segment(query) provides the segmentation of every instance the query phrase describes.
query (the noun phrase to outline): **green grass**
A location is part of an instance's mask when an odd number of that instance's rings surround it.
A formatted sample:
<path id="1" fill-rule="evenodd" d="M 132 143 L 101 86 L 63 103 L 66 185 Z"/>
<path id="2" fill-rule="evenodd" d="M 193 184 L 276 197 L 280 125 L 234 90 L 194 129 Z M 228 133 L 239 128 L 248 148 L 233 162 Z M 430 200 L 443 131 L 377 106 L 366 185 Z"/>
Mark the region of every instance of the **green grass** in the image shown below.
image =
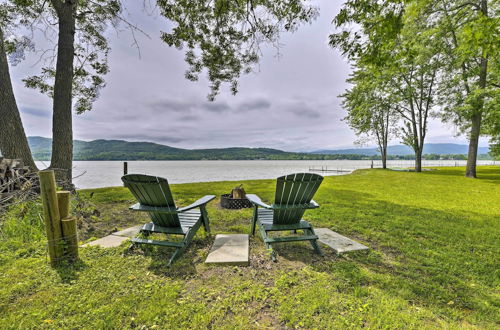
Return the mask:
<path id="1" fill-rule="evenodd" d="M 208 266 L 203 263 L 213 239 L 200 231 L 185 255 L 170 269 L 166 265 L 172 249 L 148 248 L 123 256 L 126 245 L 112 249 L 90 248 L 80 249 L 81 261 L 73 266 L 67 265 L 54 269 L 48 266 L 39 204 L 18 205 L 7 214 L 0 225 L 0 328 L 233 328 L 298 327 L 315 328 L 498 328 L 500 324 L 500 167 L 480 167 L 478 180 L 463 178 L 463 168 L 447 168 L 421 173 L 369 170 L 358 171 L 350 175 L 326 178 L 315 198 L 322 208 L 306 212 L 305 218 L 318 227 L 326 227 L 371 246 L 371 251 L 338 256 L 324 246 L 326 257 L 316 256 L 308 243 L 277 244 L 278 263 L 271 262 L 262 242 L 257 236 L 251 239 L 251 265 L 247 267 Z M 118 187 L 80 191 L 78 211 L 87 218 L 80 233 L 82 239 L 104 236 L 109 232 L 147 221 L 145 216 L 125 210 L 135 201 L 126 189 Z M 251 210 L 229 211 L 217 207 L 218 200 L 208 206 L 213 233 L 241 233 L 249 231 Z M 228 193 L 235 182 L 172 185 L 179 205 L 186 205 L 203 195 Z M 265 201 L 272 202 L 275 181 L 270 180 L 243 182 L 246 192 L 259 194 Z"/>

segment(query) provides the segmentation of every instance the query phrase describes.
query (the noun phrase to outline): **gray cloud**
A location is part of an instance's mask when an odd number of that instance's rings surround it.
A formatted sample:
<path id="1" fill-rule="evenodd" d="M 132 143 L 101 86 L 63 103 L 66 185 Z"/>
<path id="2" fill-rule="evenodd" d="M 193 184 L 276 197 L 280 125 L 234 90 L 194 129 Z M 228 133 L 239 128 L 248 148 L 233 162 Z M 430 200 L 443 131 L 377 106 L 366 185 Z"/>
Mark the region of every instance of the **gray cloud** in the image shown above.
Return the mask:
<path id="1" fill-rule="evenodd" d="M 296 102 L 287 106 L 288 111 L 293 114 L 299 117 L 306 119 L 316 119 L 320 117 L 321 117 L 321 113 L 317 110 L 315 109 L 318 107 L 315 107 L 309 104 L 305 101 L 302 101 L 296 100 Z"/>
<path id="2" fill-rule="evenodd" d="M 187 115 L 179 117 L 179 120 L 184 121 L 196 121 L 200 119 L 200 117 L 196 115 Z"/>
<path id="3" fill-rule="evenodd" d="M 262 98 L 256 98 L 258 99 L 253 99 L 246 101 L 245 101 L 238 106 L 238 109 L 242 111 L 246 111 L 257 110 L 267 109 L 271 107 L 271 102 L 266 99 Z"/>
<path id="4" fill-rule="evenodd" d="M 22 113 L 34 116 L 40 117 L 44 117 L 48 118 L 51 117 L 52 113 L 52 111 L 51 110 L 35 108 L 25 107 L 21 109 L 21 111 Z"/>
<path id="5" fill-rule="evenodd" d="M 228 104 L 224 102 L 220 102 L 214 101 L 216 102 L 209 102 L 202 104 L 202 108 L 211 112 L 219 113 L 224 112 L 229 110 L 230 108 Z"/>
<path id="6" fill-rule="evenodd" d="M 159 100 L 152 103 L 148 106 L 155 112 L 169 111 L 180 112 L 190 112 L 191 110 L 194 106 L 194 104 L 188 101 L 181 101 L 170 99 L 162 99 L 164 100 Z"/>
<path id="7" fill-rule="evenodd" d="M 173 143 L 178 143 L 186 140 L 180 137 L 164 135 L 154 134 L 125 134 L 123 135 L 116 135 L 112 137 L 113 139 L 133 141 L 141 142 L 145 141 L 149 142 L 166 143 L 166 144 Z"/>

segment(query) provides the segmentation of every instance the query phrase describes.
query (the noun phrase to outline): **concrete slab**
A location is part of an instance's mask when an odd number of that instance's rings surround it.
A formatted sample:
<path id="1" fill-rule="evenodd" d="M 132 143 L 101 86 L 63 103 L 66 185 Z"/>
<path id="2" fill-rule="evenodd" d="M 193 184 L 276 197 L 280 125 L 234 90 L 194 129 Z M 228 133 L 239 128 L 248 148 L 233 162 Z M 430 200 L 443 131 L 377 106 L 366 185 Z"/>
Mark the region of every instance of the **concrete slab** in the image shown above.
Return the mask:
<path id="1" fill-rule="evenodd" d="M 140 225 L 132 227 L 123 230 L 112 233 L 111 235 L 118 236 L 128 237 L 131 238 L 137 236 L 137 235 L 143 226 L 144 225 Z"/>
<path id="2" fill-rule="evenodd" d="M 220 246 L 224 245 L 229 246 L 248 246 L 249 239 L 249 235 L 247 234 L 217 234 L 214 241 L 213 246 Z"/>
<path id="3" fill-rule="evenodd" d="M 233 234 L 235 235 L 217 234 L 214 243 L 205 262 L 206 263 L 226 265 L 249 265 L 249 236 L 246 234 Z"/>
<path id="4" fill-rule="evenodd" d="M 327 228 L 315 228 L 315 234 L 319 237 L 319 241 L 331 247 L 337 253 L 343 253 L 353 251 L 366 250 L 370 248 L 362 244 L 352 240 L 333 231 Z"/>
<path id="5" fill-rule="evenodd" d="M 88 243 L 87 243 L 81 246 L 83 247 L 94 246 L 100 246 L 105 248 L 114 247 L 120 246 L 123 241 L 129 240 L 129 237 L 110 235 L 107 236 Z"/>

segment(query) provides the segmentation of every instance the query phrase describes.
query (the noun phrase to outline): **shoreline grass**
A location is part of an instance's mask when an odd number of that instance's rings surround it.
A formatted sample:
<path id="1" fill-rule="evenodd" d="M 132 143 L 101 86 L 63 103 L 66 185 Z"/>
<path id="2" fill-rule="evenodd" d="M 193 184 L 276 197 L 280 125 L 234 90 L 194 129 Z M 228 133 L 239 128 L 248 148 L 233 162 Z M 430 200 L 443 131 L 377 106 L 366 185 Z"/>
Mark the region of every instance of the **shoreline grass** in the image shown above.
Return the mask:
<path id="1" fill-rule="evenodd" d="M 231 328 L 409 328 L 497 328 L 500 323 L 500 202 L 500 167 L 482 165 L 478 170 L 479 180 L 463 178 L 463 168 L 440 168 L 422 173 L 375 170 L 359 170 L 347 175 L 326 177 L 315 198 L 322 208 L 306 213 L 305 218 L 318 227 L 326 227 L 371 246 L 371 251 L 338 256 L 325 247 L 326 257 L 317 257 L 307 243 L 277 245 L 278 263 L 271 262 L 258 235 L 250 240 L 251 262 L 249 267 L 225 267 L 205 265 L 204 261 L 213 239 L 200 232 L 185 255 L 169 269 L 166 265 L 172 249 L 146 248 L 137 253 L 121 256 L 127 245 L 115 249 L 89 248 L 81 249 L 82 260 L 76 265 L 50 268 L 45 256 L 45 244 L 39 204 L 20 205 L 9 212 L 0 229 L 0 328 Z M 124 187 L 80 190 L 76 203 L 87 220 L 80 234 L 82 239 L 105 236 L 110 232 L 147 221 L 146 215 L 129 212 L 126 208 L 135 201 Z M 213 233 L 249 233 L 251 210 L 227 211 L 217 207 L 218 200 L 208 205 Z M 178 205 L 186 205 L 205 194 L 219 195 L 230 191 L 236 182 L 172 184 L 172 190 Z M 247 193 L 256 193 L 269 203 L 273 200 L 275 180 L 242 181 Z"/>

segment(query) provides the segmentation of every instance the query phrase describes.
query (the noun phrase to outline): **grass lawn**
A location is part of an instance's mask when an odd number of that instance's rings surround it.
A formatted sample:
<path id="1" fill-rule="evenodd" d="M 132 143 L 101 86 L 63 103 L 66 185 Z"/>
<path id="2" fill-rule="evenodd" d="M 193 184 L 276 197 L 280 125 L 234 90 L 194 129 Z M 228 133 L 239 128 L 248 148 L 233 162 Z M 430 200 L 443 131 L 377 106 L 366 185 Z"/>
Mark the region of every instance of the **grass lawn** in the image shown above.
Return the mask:
<path id="1" fill-rule="evenodd" d="M 127 244 L 112 249 L 92 248 L 80 249 L 81 261 L 72 267 L 68 265 L 53 269 L 47 262 L 40 205 L 32 203 L 14 207 L 0 222 L 0 328 L 142 328 L 329 328 L 500 328 L 500 167 L 479 167 L 477 180 L 463 178 L 464 168 L 446 168 L 420 173 L 373 170 L 360 170 L 350 175 L 326 177 L 315 198 L 322 208 L 306 212 L 305 218 L 317 227 L 326 227 L 371 246 L 371 251 L 337 256 L 324 245 L 325 257 L 315 255 L 310 245 L 304 242 L 277 245 L 278 263 L 272 263 L 258 235 L 251 239 L 251 261 L 249 267 L 223 267 L 203 264 L 214 237 L 206 237 L 201 229 L 185 255 L 170 268 L 165 267 L 172 249 L 147 247 L 123 256 Z M 145 215 L 129 212 L 126 207 L 135 202 L 127 189 L 118 187 L 79 191 L 78 212 L 86 217 L 79 236 L 84 240 L 145 222 Z M 251 210 L 231 211 L 219 209 L 216 199 L 208 208 L 213 233 L 249 233 Z M 203 195 L 228 193 L 236 184 L 232 182 L 171 185 L 179 205 L 186 205 Z M 271 180 L 244 181 L 246 192 L 259 194 L 264 201 L 272 202 L 275 182 Z"/>

